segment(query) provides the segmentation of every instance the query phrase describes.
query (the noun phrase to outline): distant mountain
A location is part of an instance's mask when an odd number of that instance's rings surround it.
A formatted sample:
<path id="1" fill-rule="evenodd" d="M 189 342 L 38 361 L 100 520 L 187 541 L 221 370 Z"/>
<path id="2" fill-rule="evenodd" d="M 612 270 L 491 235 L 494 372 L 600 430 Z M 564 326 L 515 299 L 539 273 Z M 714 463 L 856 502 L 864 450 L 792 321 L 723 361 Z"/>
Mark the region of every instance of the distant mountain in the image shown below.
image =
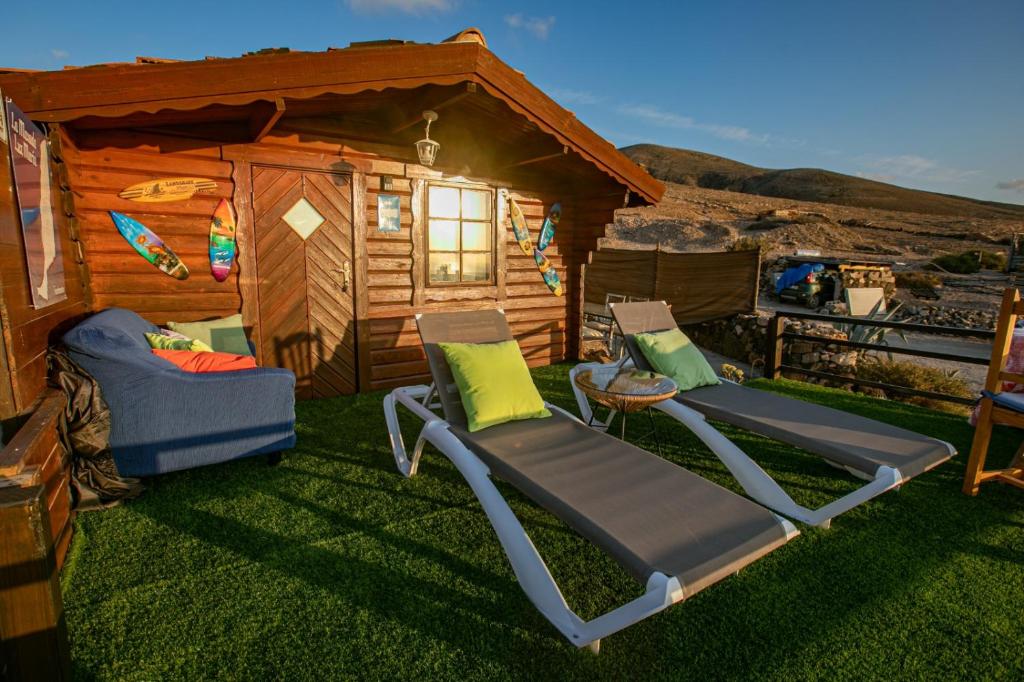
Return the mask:
<path id="1" fill-rule="evenodd" d="M 979 200 L 963 197 L 910 189 L 876 181 L 820 169 L 788 169 L 778 170 L 759 168 L 721 157 L 695 151 L 648 144 L 639 144 L 621 148 L 622 152 L 644 167 L 655 177 L 664 181 L 743 193 L 848 206 L 978 218 L 1024 220 L 1024 206 Z"/>

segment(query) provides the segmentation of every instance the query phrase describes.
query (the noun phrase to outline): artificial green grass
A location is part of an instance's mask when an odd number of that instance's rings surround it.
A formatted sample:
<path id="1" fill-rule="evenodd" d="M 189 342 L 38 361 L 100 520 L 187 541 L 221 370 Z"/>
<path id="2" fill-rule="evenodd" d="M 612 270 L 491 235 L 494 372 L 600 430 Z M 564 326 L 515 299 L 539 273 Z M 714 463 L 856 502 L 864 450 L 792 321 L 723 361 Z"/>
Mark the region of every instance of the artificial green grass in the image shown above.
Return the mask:
<path id="1" fill-rule="evenodd" d="M 417 477 L 406 481 L 394 468 L 378 393 L 298 404 L 298 446 L 275 468 L 256 458 L 151 479 L 144 497 L 115 509 L 80 515 L 62 584 L 77 679 L 580 679 L 1019 678 L 1024 672 L 1019 646 L 1024 637 L 1024 496 L 993 483 L 972 499 L 958 492 L 972 430 L 960 417 L 792 382 L 753 382 L 757 387 L 825 403 L 952 441 L 962 454 L 957 459 L 837 519 L 830 530 L 807 529 L 786 546 L 689 600 L 606 639 L 597 658 L 568 644 L 525 598 L 480 507 L 452 464 L 428 448 Z M 506 486 L 501 486 L 577 614 L 588 619 L 637 595 L 643 590 L 595 548 Z M 826 463 L 779 444 L 719 425 L 804 504 L 817 506 L 858 486 Z M 667 457 L 732 490 L 740 491 L 715 457 L 687 431 L 659 413 L 658 422 Z M 533 371 L 544 397 L 575 412 L 565 364 Z M 993 464 L 1007 460 L 1020 438 L 1000 430 L 993 443 Z M 414 442 L 416 421 L 405 419 L 405 441 Z M 628 432 L 646 431 L 646 419 L 632 419 Z"/>

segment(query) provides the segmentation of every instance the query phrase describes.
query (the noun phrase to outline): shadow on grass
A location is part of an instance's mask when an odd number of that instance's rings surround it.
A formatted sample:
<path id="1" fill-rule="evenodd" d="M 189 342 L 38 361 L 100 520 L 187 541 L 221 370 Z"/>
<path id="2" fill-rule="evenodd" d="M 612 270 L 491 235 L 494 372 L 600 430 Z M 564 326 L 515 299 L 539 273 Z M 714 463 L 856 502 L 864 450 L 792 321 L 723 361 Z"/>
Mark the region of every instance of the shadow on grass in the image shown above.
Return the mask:
<path id="1" fill-rule="evenodd" d="M 839 518 L 830 532 L 803 528 L 803 536 L 688 601 L 606 639 L 599 658 L 574 650 L 533 608 L 518 587 L 489 524 L 455 468 L 430 447 L 417 480 L 403 480 L 380 443 L 387 443 L 378 395 L 300 406 L 300 444 L 281 467 L 269 470 L 244 461 L 170 478 L 127 509 L 199 541 L 196 551 L 218 547 L 262 569 L 268 591 L 282 575 L 309 585 L 310 599 L 321 591 L 387 622 L 386 635 L 364 645 L 380 649 L 369 668 L 351 671 L 364 677 L 397 677 L 411 658 L 438 678 L 518 677 L 532 679 L 706 679 L 939 676 L 962 674 L 966 660 L 973 675 L 995 674 L 999 654 L 1012 661 L 1015 638 L 991 626 L 992 616 L 1003 618 L 1011 634 L 1020 633 L 1019 614 L 985 602 L 983 597 L 1004 586 L 1007 576 L 991 568 L 1020 565 L 1016 545 L 998 544 L 1005 528 L 1020 534 L 1019 500 L 994 489 L 973 500 L 958 493 L 962 463 L 949 463 Z M 635 596 L 641 590 L 612 562 L 554 518 L 500 485 L 575 610 L 587 619 Z M 757 437 L 744 437 L 743 447 L 788 486 L 814 496 L 839 494 L 859 484 L 821 461 Z M 735 489 L 727 470 L 690 434 L 669 424 L 673 439 L 667 457 Z M 547 399 L 571 408 L 566 366 L 535 371 Z M 937 435 L 958 444 L 971 434 L 965 424 L 911 410 L 898 418 L 920 417 Z M 310 515 L 332 532 L 315 540 L 291 522 Z M 192 655 L 212 656 L 232 642 L 197 640 Z M 258 517 L 240 519 L 230 502 L 255 498 Z M 147 548 L 125 537 L 127 560 L 147 555 Z M 349 637 L 353 614 L 340 613 L 336 637 Z M 98 516 L 92 532 L 114 534 L 118 529 Z M 188 631 L 187 610 L 166 614 Z M 858 410 L 880 414 L 878 405 L 854 401 Z M 91 630 L 97 636 L 116 637 L 123 625 L 114 623 L 110 632 Z M 404 434 L 416 433 L 416 420 L 403 419 Z M 222 571 L 209 580 L 231 580 L 231 571 Z M 412 640 L 427 644 L 417 651 L 406 648 Z M 75 584 L 68 589 L 88 593 L 89 585 Z M 75 668 L 84 680 L 96 671 Z M 303 622 L 287 623 L 302 632 Z"/>

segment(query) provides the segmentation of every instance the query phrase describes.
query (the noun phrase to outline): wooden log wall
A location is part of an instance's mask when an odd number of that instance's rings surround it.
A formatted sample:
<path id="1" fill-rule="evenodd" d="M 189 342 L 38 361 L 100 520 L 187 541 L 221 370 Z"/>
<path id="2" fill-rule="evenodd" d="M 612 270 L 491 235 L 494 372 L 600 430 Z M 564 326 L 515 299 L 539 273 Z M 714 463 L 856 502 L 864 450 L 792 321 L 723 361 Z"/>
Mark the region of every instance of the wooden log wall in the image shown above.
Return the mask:
<path id="1" fill-rule="evenodd" d="M 525 213 L 535 239 L 550 204 L 561 200 L 564 212 L 557 236 L 546 252 L 563 281 L 565 297 L 550 294 L 531 256 L 522 253 L 512 235 L 501 199 L 497 200 L 501 222 L 496 285 L 478 287 L 426 287 L 424 202 L 428 182 L 450 178 L 415 163 L 412 149 L 349 139 L 334 119 L 284 119 L 258 143 L 222 145 L 208 141 L 177 132 L 108 130 L 76 131 L 74 149 L 65 151 L 75 202 L 75 211 L 90 272 L 92 308 L 127 307 L 156 323 L 211 318 L 245 311 L 236 266 L 227 281 L 217 284 L 209 274 L 207 244 L 210 216 L 220 198 L 233 198 L 237 210 L 247 210 L 249 202 L 236 193 L 252 191 L 234 182 L 252 164 L 279 165 L 352 173 L 355 201 L 362 203 L 365 213 L 354 217 L 356 237 L 355 272 L 361 390 L 376 390 L 428 380 L 428 370 L 415 328 L 415 313 L 502 306 L 531 367 L 578 356 L 583 264 L 623 197 L 604 197 L 593 203 L 588 198 L 555 196 L 522 188 L 508 190 Z M 117 232 L 107 211 L 118 210 L 139 219 L 167 241 L 193 273 L 184 283 L 163 275 L 137 255 Z M 184 202 L 143 204 L 119 199 L 116 193 L 132 183 L 175 175 L 207 177 L 218 183 L 216 192 Z M 395 234 L 377 231 L 377 200 L 383 176 L 391 177 L 391 193 L 400 196 L 401 230 Z M 499 179 L 484 183 L 497 192 L 506 189 Z"/>
<path id="2" fill-rule="evenodd" d="M 224 283 L 215 281 L 209 270 L 209 233 L 211 216 L 220 199 L 233 197 L 232 164 L 222 160 L 218 143 L 195 138 L 118 130 L 76 131 L 73 144 L 64 144 L 64 156 L 74 197 L 75 218 L 88 262 L 92 309 L 97 311 L 112 307 L 128 308 L 157 324 L 221 317 L 240 311 L 237 267 Z M 139 220 L 161 237 L 189 268 L 190 277 L 182 282 L 163 274 L 137 254 L 116 229 L 108 212 L 114 210 Z M 188 201 L 157 203 L 134 202 L 117 197 L 120 191 L 133 184 L 163 177 L 186 176 L 209 178 L 217 184 L 215 192 L 196 195 Z"/>
<path id="3" fill-rule="evenodd" d="M 11 169 L 9 162 L 0 163 L 0 324 L 2 331 L 0 364 L 0 419 L 7 420 L 31 411 L 46 384 L 46 348 L 88 311 L 83 271 L 78 244 L 72 237 L 74 229 L 68 213 L 73 212 L 71 195 L 66 191 L 66 173 L 61 160 L 62 150 L 60 131 L 54 128 L 50 136 L 52 153 L 51 160 L 52 186 L 62 188 L 54 193 L 54 216 L 60 232 L 65 278 L 66 300 L 37 310 L 32 305 L 29 276 Z M 0 142 L 0 158 L 8 160 L 10 152 L 6 143 Z M 11 436 L 5 432 L 5 440 Z"/>

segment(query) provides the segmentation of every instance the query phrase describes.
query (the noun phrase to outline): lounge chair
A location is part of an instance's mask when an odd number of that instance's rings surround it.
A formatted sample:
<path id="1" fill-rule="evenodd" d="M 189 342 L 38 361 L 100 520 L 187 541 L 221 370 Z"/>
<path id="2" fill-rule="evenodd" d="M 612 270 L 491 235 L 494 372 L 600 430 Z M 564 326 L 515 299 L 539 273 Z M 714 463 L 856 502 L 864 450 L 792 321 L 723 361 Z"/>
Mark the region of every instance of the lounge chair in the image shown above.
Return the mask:
<path id="1" fill-rule="evenodd" d="M 675 398 L 653 405 L 685 425 L 715 453 L 750 497 L 780 514 L 810 525 L 828 528 L 833 518 L 871 499 L 944 462 L 957 453 L 949 443 L 857 415 L 743 386 L 720 377 L 720 384 L 679 393 Z M 818 509 L 809 509 L 798 504 L 762 469 L 736 445 L 708 423 L 708 419 L 724 422 L 820 456 L 830 463 L 868 481 L 864 486 Z M 638 333 L 664 331 L 676 326 L 670 310 L 663 301 L 656 302 L 613 304 L 612 313 L 621 331 L 632 363 L 640 369 L 651 369 L 634 338 Z M 583 419 L 591 420 L 592 412 L 586 398 L 572 381 Z M 571 371 L 572 376 L 594 364 L 583 364 Z"/>
<path id="2" fill-rule="evenodd" d="M 656 613 L 735 572 L 797 535 L 793 524 L 754 503 L 665 460 L 584 425 L 566 411 L 546 403 L 552 417 L 513 421 L 471 433 L 452 373 L 439 342 L 490 343 L 514 338 L 500 310 L 440 313 L 416 316 L 434 384 L 394 389 L 384 400 L 385 414 L 397 467 L 406 477 L 414 475 L 426 441 L 450 459 L 470 485 L 497 534 L 522 589 L 541 613 L 574 645 L 598 651 L 600 639 Z M 644 595 L 592 620 L 583 622 L 568 606 L 541 557 L 492 480 L 492 474 L 510 484 L 614 558 L 630 574 L 647 587 Z M 400 403 L 425 422 L 411 454 L 404 447 L 396 407 Z M 444 418 L 431 411 L 441 407 Z"/>

